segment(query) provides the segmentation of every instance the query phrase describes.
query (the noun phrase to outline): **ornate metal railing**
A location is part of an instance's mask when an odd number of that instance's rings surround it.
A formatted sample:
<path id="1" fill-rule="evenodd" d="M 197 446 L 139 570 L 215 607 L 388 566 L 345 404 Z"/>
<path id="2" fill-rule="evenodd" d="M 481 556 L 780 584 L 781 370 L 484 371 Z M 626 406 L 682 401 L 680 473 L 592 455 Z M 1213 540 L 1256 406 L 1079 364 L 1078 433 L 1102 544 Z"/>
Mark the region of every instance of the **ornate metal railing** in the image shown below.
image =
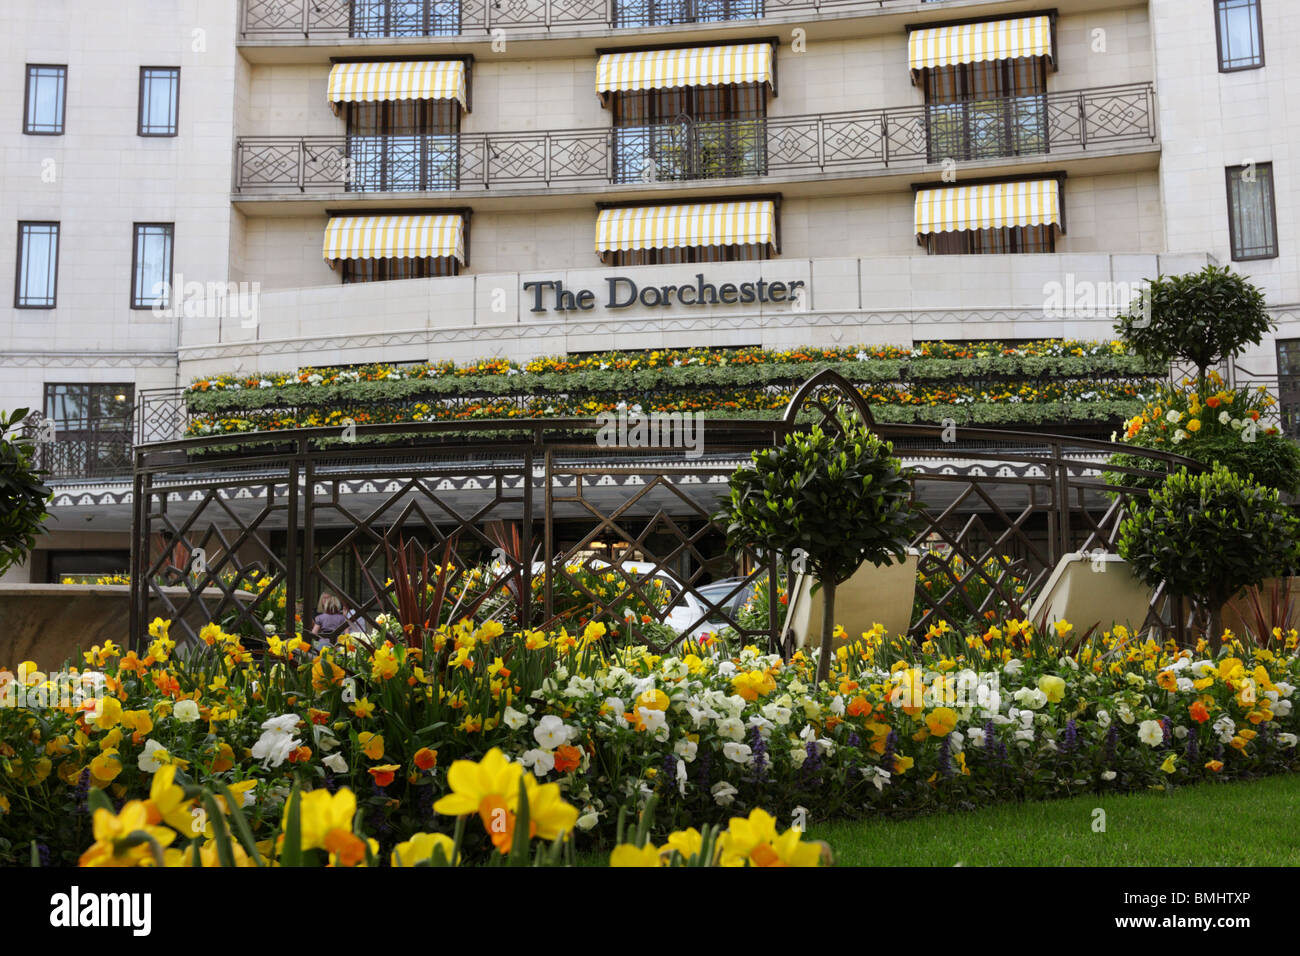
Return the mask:
<path id="1" fill-rule="evenodd" d="M 242 0 L 241 35 L 246 39 L 292 39 L 308 37 L 369 38 L 474 35 L 501 29 L 631 28 L 693 23 L 758 19 L 785 14 L 812 14 L 825 10 L 873 12 L 907 0 Z"/>
<path id="2" fill-rule="evenodd" d="M 701 603 L 700 620 L 682 624 L 688 633 L 701 624 L 736 627 L 742 637 L 788 648 L 775 600 L 763 625 L 744 624 L 698 591 L 707 580 L 737 572 L 776 585 L 775 557 L 727 555 L 724 528 L 714 517 L 737 462 L 817 420 L 833 430 L 848 406 L 882 437 L 906 448 L 919 520 L 912 544 L 923 551 L 925 573 L 945 586 L 926 592 L 912 632 L 921 633 L 938 619 L 981 619 L 985 611 L 1021 615 L 1064 554 L 1113 549 L 1126 503 L 1145 491 L 1106 481 L 1100 461 L 1119 449 L 1146 457 L 1142 467 L 1119 469 L 1135 479 L 1162 475 L 1186 459 L 1100 441 L 962 427 L 955 442 L 943 427 L 873 424 L 865 399 L 839 374 L 826 369 L 802 384 L 782 416 L 764 420 L 707 420 L 697 442 L 601 440 L 596 419 L 466 421 L 301 429 L 144 443 L 137 447 L 133 481 L 132 638 L 142 640 L 150 601 L 163 601 L 178 637 L 198 615 L 257 638 L 300 605 L 309 610 L 324 590 L 335 592 L 367 619 L 389 610 L 390 596 L 359 585 L 360 580 L 386 580 L 389 549 L 398 539 L 420 540 L 436 558 L 451 546 L 463 563 L 493 561 L 503 570 L 488 586 L 512 593 L 517 623 L 534 625 L 551 617 L 560 585 L 571 592 L 582 583 L 566 569 L 576 562 L 591 568 L 594 541 L 608 553 L 623 547 L 675 577 Z M 594 618 L 622 619 L 612 601 L 586 590 Z M 663 632 L 630 620 L 633 632 L 657 648 L 676 643 Z M 210 586 L 226 592 L 218 607 L 200 597 Z M 514 526 L 513 547 L 502 546 L 501 523 Z M 191 597 L 178 601 L 163 588 L 182 584 Z"/>
<path id="3" fill-rule="evenodd" d="M 1154 142 L 1156 136 L 1153 85 L 1145 83 L 942 106 L 916 106 L 716 122 L 662 124 L 648 127 L 523 131 L 399 137 L 243 137 L 238 140 L 235 191 L 468 191 L 494 188 L 584 184 L 599 185 L 882 170 L 895 166 L 1084 151 L 1100 147 Z"/>

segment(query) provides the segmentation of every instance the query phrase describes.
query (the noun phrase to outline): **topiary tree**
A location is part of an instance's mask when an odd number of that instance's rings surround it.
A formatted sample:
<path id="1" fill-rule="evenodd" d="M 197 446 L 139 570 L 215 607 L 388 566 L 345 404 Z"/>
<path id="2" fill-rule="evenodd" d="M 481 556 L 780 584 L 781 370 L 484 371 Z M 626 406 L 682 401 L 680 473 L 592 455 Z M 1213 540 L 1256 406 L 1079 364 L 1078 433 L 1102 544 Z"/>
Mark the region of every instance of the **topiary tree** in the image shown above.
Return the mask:
<path id="1" fill-rule="evenodd" d="M 52 492 L 41 482 L 41 473 L 34 468 L 32 458 L 33 442 L 18 432 L 18 427 L 28 414 L 28 408 L 14 411 L 7 416 L 0 411 L 0 576 L 11 567 L 22 563 L 35 545 L 35 536 L 43 531 L 42 524 L 47 516 L 46 507 Z"/>
<path id="2" fill-rule="evenodd" d="M 865 560 L 880 567 L 906 555 L 913 522 L 910 479 L 888 443 L 882 441 L 858 419 L 846 417 L 840 419 L 841 433 L 836 437 L 816 425 L 809 431 L 789 433 L 781 446 L 752 454 L 752 466 L 743 466 L 730 477 L 730 505 L 715 517 L 727 526 L 728 545 L 734 550 L 749 547 L 762 554 L 800 555 L 823 589 L 823 619 L 817 681 L 828 678 L 837 586 L 851 576 Z"/>
<path id="3" fill-rule="evenodd" d="M 1242 276 L 1225 267 L 1207 266 L 1199 272 L 1159 278 L 1149 284 L 1149 290 L 1130 307 L 1129 313 L 1117 316 L 1115 328 L 1138 354 L 1151 360 L 1166 362 L 1181 359 L 1196 366 L 1198 389 L 1204 390 L 1206 369 L 1224 359 L 1238 355 L 1249 344 L 1258 344 L 1274 324 L 1266 310 L 1264 294 Z"/>
<path id="4" fill-rule="evenodd" d="M 1290 572 L 1300 558 L 1300 523 L 1279 500 L 1279 493 L 1240 477 L 1220 464 L 1209 471 L 1192 476 L 1184 468 L 1169 476 L 1160 487 L 1152 491 L 1146 508 L 1134 501 L 1120 529 L 1119 552 L 1142 581 L 1153 588 L 1163 582 L 1169 594 L 1190 599 L 1203 616 L 1208 616 L 1211 642 L 1217 649 L 1221 636 L 1221 611 L 1225 602 L 1241 589 Z"/>

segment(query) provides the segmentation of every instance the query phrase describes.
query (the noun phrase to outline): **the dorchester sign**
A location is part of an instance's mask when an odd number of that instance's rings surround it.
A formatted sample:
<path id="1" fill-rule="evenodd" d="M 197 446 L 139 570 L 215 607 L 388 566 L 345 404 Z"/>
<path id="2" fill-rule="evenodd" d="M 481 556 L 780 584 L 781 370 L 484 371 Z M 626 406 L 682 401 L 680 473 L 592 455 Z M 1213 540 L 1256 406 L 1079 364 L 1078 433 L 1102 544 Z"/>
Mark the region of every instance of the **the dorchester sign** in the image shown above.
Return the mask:
<path id="1" fill-rule="evenodd" d="M 703 273 L 699 273 L 692 284 L 648 284 L 640 287 L 633 279 L 623 276 L 607 276 L 600 300 L 595 290 L 587 288 L 569 289 L 559 280 L 525 282 L 522 287 L 526 295 L 531 295 L 531 312 L 565 312 L 594 310 L 598 304 L 605 309 L 622 309 L 638 304 L 648 307 L 694 306 L 744 304 L 799 303 L 806 294 L 804 280 L 770 281 L 760 278 L 754 281 L 710 283 Z"/>

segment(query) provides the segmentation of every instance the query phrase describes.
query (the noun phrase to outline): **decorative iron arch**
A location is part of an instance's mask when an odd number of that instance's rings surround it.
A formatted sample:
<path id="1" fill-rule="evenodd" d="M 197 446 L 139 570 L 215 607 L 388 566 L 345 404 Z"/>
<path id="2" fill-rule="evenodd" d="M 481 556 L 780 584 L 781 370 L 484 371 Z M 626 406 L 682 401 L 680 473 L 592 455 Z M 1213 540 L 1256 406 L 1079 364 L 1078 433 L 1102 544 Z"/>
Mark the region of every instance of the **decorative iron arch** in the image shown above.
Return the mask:
<path id="1" fill-rule="evenodd" d="M 787 433 L 797 427 L 798 417 L 806 410 L 820 413 L 819 425 L 836 436 L 842 431 L 838 417 L 847 404 L 867 428 L 874 428 L 875 424 L 869 405 L 858 389 L 845 377 L 833 369 L 827 368 L 814 374 L 803 383 L 789 401 L 782 417 Z"/>

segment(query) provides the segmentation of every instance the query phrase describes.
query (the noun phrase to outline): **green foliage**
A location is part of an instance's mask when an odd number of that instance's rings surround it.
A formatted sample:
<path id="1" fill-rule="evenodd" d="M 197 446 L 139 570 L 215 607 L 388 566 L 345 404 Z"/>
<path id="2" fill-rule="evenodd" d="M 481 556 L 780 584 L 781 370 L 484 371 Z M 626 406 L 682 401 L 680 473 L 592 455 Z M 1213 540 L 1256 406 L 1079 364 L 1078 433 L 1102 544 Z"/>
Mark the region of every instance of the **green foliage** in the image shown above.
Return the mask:
<path id="1" fill-rule="evenodd" d="M 1143 581 L 1153 588 L 1163 581 L 1169 593 L 1190 599 L 1213 614 L 1238 590 L 1287 573 L 1300 559 L 1299 522 L 1281 502 L 1277 491 L 1251 482 L 1219 464 L 1210 471 L 1193 476 L 1182 468 L 1151 493 L 1146 508 L 1134 501 L 1120 531 L 1119 552 Z"/>
<path id="2" fill-rule="evenodd" d="M 904 557 L 913 521 L 908 477 L 890 444 L 882 441 L 857 421 L 846 423 L 840 438 L 815 425 L 809 432 L 791 432 L 782 446 L 752 454 L 752 466 L 743 466 L 732 475 L 730 504 L 716 517 L 727 525 L 728 546 L 735 550 L 750 546 L 761 554 L 775 552 L 790 556 L 801 550 L 807 554 L 806 567 L 819 581 L 837 584 L 847 580 L 865 560 L 879 566 Z"/>
<path id="3" fill-rule="evenodd" d="M 1247 344 L 1258 344 L 1273 324 L 1266 310 L 1263 293 L 1243 277 L 1227 268 L 1208 265 L 1199 272 L 1159 278 L 1150 283 L 1149 307 L 1140 301 L 1134 303 L 1129 313 L 1117 317 L 1116 329 L 1138 354 L 1153 360 L 1169 361 L 1180 359 L 1196 365 L 1199 379 L 1209 367 L 1226 358 L 1236 356 Z"/>
<path id="4" fill-rule="evenodd" d="M 42 474 L 33 466 L 33 441 L 17 433 L 18 425 L 28 416 L 28 409 L 23 408 L 6 415 L 0 411 L 0 574 L 23 562 L 35 544 L 36 535 L 44 531 L 42 526 L 47 515 L 46 508 L 52 493 L 41 481 Z"/>

